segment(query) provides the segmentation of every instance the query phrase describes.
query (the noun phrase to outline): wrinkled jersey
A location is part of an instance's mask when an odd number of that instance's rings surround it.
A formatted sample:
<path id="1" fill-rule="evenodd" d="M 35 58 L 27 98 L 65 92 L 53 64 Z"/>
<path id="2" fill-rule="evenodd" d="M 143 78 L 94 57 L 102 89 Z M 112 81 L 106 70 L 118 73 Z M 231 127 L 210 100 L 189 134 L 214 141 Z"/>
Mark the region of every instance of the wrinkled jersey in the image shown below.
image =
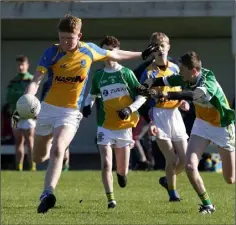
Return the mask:
<path id="1" fill-rule="evenodd" d="M 230 107 L 227 99 L 220 85 L 217 81 L 212 71 L 202 68 L 197 82 L 195 85 L 191 85 L 189 82 L 184 82 L 181 76 L 169 76 L 164 79 L 165 84 L 171 86 L 177 86 L 181 85 L 185 89 L 192 90 L 201 89 L 204 93 L 204 95 L 194 101 L 195 109 L 196 113 L 196 117 L 205 121 L 206 121 L 215 126 L 225 127 L 229 125 L 234 122 L 234 116 L 235 118 L 234 111 Z"/>
<path id="2" fill-rule="evenodd" d="M 93 62 L 101 60 L 107 60 L 109 52 L 103 49 L 92 43 L 80 42 L 80 46 L 73 52 L 65 52 L 61 49 L 59 45 L 54 45 L 46 50 L 41 58 L 40 62 L 36 70 L 43 74 L 48 74 L 47 89 L 46 97 L 44 101 L 48 103 L 59 107 L 72 108 L 80 108 L 82 102 L 91 65 Z"/>
<path id="3" fill-rule="evenodd" d="M 91 95 L 101 95 L 100 107 L 98 113 L 98 117 L 97 121 L 98 125 L 107 129 L 117 130 L 129 128 L 134 127 L 138 124 L 139 116 L 137 112 L 132 113 L 130 117 L 126 120 L 121 120 L 118 115 L 118 111 L 128 106 L 133 103 L 135 97 L 135 93 L 136 87 L 140 85 L 132 71 L 129 69 L 121 66 L 121 69 L 115 72 L 107 72 L 103 70 L 98 71 L 94 74 L 92 82 L 92 86 L 90 92 Z"/>

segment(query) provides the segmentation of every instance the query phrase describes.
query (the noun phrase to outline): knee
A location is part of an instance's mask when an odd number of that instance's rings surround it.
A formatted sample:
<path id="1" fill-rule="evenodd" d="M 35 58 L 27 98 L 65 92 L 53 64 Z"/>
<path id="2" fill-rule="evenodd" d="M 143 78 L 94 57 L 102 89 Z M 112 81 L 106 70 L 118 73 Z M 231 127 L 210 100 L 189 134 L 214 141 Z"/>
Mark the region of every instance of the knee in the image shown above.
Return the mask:
<path id="1" fill-rule="evenodd" d="M 111 171 L 112 169 L 112 164 L 109 160 L 105 160 L 103 163 L 102 168 L 103 171 Z"/>
<path id="2" fill-rule="evenodd" d="M 192 173 L 196 171 L 197 171 L 197 167 L 194 163 L 190 162 L 187 162 L 184 167 L 187 174 L 188 173 Z"/>
<path id="3" fill-rule="evenodd" d="M 166 159 L 166 166 L 173 168 L 175 168 L 177 164 L 177 157 L 173 157 L 173 158 Z"/>
<path id="4" fill-rule="evenodd" d="M 60 146 L 55 146 L 51 149 L 51 153 L 50 157 L 59 158 L 63 158 L 65 153 L 65 149 L 63 148 L 58 147 Z"/>
<path id="5" fill-rule="evenodd" d="M 234 184 L 235 182 L 235 178 L 233 177 L 225 177 L 225 181 L 229 184 Z"/>

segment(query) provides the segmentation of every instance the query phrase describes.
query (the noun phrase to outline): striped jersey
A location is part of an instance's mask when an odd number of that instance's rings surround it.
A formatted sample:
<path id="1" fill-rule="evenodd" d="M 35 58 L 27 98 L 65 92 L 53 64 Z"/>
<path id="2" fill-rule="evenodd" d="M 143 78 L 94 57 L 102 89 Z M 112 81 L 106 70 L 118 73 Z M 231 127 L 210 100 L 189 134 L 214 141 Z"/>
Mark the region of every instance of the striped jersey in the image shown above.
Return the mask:
<path id="1" fill-rule="evenodd" d="M 98 125 L 107 129 L 116 130 L 124 129 L 134 127 L 138 124 L 139 116 L 137 112 L 133 112 L 130 117 L 126 120 L 121 120 L 118 115 L 118 111 L 132 104 L 134 100 L 136 87 L 140 85 L 132 71 L 126 67 L 120 66 L 119 70 L 112 72 L 108 72 L 104 70 L 105 69 L 95 72 L 92 81 L 92 86 L 90 92 L 91 95 L 100 95 L 101 99 L 100 103 L 101 103 L 98 113 L 98 117 L 97 121 Z"/>
<path id="2" fill-rule="evenodd" d="M 168 61 L 168 63 L 165 69 L 163 69 L 159 67 L 154 63 L 156 62 L 151 63 L 145 70 L 142 75 L 141 78 L 140 82 L 143 83 L 146 79 L 151 78 L 155 78 L 164 77 L 179 73 L 179 67 L 175 63 Z M 160 108 L 175 108 L 179 106 L 180 105 L 180 101 L 176 100 L 169 100 L 171 101 L 159 102 L 155 105 L 155 107 Z M 169 91 L 181 91 L 181 87 L 170 87 L 167 86 L 163 87 L 152 87 L 155 89 L 166 92 Z M 153 106 L 153 103 L 149 101 L 152 106 Z"/>
<path id="3" fill-rule="evenodd" d="M 229 125 L 234 122 L 235 117 L 234 112 L 230 107 L 227 99 L 220 85 L 217 81 L 213 72 L 207 69 L 202 68 L 196 84 L 192 85 L 188 82 L 184 82 L 181 76 L 177 75 L 178 76 L 170 76 L 163 79 L 165 84 L 172 87 L 181 85 L 184 89 L 191 90 L 195 90 L 199 89 L 204 92 L 204 95 L 194 101 L 195 109 L 196 113 L 196 117 L 210 123 L 215 126 L 221 127 L 225 127 Z"/>

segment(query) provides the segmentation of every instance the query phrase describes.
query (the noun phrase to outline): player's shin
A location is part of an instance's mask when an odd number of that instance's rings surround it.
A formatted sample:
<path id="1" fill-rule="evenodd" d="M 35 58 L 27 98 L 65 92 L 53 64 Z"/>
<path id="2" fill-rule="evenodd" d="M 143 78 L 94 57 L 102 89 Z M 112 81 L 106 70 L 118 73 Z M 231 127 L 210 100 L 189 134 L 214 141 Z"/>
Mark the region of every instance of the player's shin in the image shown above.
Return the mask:
<path id="1" fill-rule="evenodd" d="M 179 201 L 180 199 L 179 195 L 176 189 L 176 172 L 177 158 L 174 147 L 171 140 L 157 139 L 157 142 L 159 147 L 165 158 L 166 162 L 165 173 L 166 171 L 166 177 L 161 177 L 159 181 L 159 182 L 168 192 L 169 198 L 170 196 L 170 201 Z"/>
<path id="2" fill-rule="evenodd" d="M 101 159 L 101 172 L 102 180 L 107 198 L 108 202 L 108 208 L 114 208 L 116 203 L 113 191 L 113 184 L 112 165 L 112 150 L 110 146 L 100 145 L 99 146 L 100 153 Z"/>
<path id="3" fill-rule="evenodd" d="M 203 181 L 199 173 L 196 165 L 187 164 L 185 168 L 188 178 L 193 187 L 197 193 L 202 202 L 202 203 L 204 206 L 208 205 L 212 205 L 212 204 L 207 192 L 206 191 Z"/>

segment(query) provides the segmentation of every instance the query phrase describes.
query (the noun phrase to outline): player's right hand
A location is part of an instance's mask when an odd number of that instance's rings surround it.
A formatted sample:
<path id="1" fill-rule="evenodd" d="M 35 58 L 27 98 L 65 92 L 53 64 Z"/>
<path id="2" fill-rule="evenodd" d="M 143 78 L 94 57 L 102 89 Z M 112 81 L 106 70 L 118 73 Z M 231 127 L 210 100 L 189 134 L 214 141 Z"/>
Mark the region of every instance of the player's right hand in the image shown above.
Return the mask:
<path id="1" fill-rule="evenodd" d="M 148 131 L 150 136 L 157 136 L 158 132 L 157 126 L 155 125 L 151 122 L 149 125 L 149 131 Z"/>
<path id="2" fill-rule="evenodd" d="M 20 117 L 19 113 L 15 110 L 11 118 L 12 129 L 13 128 L 17 128 L 17 125 L 20 119 Z"/>
<path id="3" fill-rule="evenodd" d="M 82 110 L 83 117 L 89 118 L 88 117 L 90 114 L 91 116 L 92 109 L 91 111 L 91 106 L 89 105 L 85 106 L 84 106 Z"/>

